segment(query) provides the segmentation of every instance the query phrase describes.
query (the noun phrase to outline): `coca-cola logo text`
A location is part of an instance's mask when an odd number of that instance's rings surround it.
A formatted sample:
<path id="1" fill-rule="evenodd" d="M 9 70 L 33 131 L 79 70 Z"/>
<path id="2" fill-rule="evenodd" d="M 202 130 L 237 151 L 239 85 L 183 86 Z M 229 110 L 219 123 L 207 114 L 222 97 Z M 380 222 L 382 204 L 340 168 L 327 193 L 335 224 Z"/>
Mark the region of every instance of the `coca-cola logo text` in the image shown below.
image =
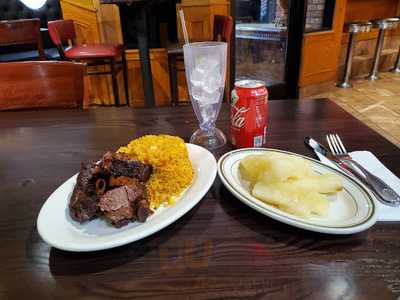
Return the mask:
<path id="1" fill-rule="evenodd" d="M 244 115 L 249 109 L 244 107 L 238 108 L 236 106 L 232 106 L 232 109 L 236 111 L 232 114 L 231 123 L 232 126 L 241 129 L 245 124 L 246 119 Z"/>

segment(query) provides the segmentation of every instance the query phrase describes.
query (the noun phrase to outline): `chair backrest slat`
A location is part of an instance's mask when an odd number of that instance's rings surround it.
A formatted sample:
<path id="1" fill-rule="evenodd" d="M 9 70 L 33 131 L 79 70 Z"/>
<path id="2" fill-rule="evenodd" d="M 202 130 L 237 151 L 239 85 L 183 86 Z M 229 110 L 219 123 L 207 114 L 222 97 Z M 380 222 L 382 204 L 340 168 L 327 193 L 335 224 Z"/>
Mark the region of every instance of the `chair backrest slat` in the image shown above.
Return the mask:
<path id="1" fill-rule="evenodd" d="M 75 29 L 73 20 L 54 20 L 56 21 L 52 21 L 48 22 L 48 28 L 50 36 L 54 44 L 59 45 L 60 45 L 69 41 L 74 41 L 76 37 Z"/>
<path id="2" fill-rule="evenodd" d="M 85 73 L 86 65 L 79 63 L 60 61 L 44 61 L 38 62 L 20 62 L 0 63 L 0 110 L 39 108 L 76 108 L 78 107 L 87 108 L 88 104 L 88 87 L 85 83 Z"/>
<path id="3" fill-rule="evenodd" d="M 69 41 L 72 45 L 75 43 L 76 35 L 74 24 L 73 20 L 56 20 L 48 22 L 48 26 L 49 34 L 53 43 L 57 46 L 58 51 L 61 58 L 65 60 L 65 56 L 63 44 L 69 43 Z"/>

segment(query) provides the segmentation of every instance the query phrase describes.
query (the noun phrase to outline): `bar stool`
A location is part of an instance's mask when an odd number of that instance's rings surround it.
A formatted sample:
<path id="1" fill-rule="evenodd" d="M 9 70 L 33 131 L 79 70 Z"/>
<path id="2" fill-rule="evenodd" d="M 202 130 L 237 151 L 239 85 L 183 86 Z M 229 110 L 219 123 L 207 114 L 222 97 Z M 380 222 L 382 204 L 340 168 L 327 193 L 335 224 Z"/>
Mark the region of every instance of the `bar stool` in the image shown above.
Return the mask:
<path id="1" fill-rule="evenodd" d="M 400 46 L 399 49 L 395 65 L 394 66 L 390 71 L 393 73 L 400 73 Z"/>
<path id="2" fill-rule="evenodd" d="M 400 73 L 400 46 L 399 48 L 397 58 L 394 66 L 390 71 L 393 73 Z M 400 19 L 400 15 L 399 17 L 395 17 Z"/>
<path id="3" fill-rule="evenodd" d="M 113 92 L 116 107 L 120 105 L 119 91 L 117 75 L 121 70 L 122 72 L 125 90 L 126 102 L 129 107 L 130 104 L 128 83 L 127 66 L 124 46 L 120 44 L 90 44 L 76 45 L 76 34 L 73 20 L 56 20 L 48 22 L 48 28 L 50 36 L 54 44 L 57 46 L 61 59 L 66 60 L 81 61 L 85 61 L 88 66 L 101 66 L 105 65 L 109 70 L 102 71 L 88 72 L 87 75 L 111 75 Z M 72 44 L 65 49 L 64 48 L 64 44 Z M 117 61 L 119 57 L 121 61 Z"/>
<path id="4" fill-rule="evenodd" d="M 354 45 L 355 45 L 355 34 L 362 32 L 367 32 L 371 31 L 372 26 L 372 22 L 353 22 L 345 25 L 345 32 L 349 32 L 349 40 L 348 47 L 346 55 L 345 64 L 345 69 L 342 80 L 337 85 L 337 87 L 342 88 L 351 88 L 352 86 L 349 81 L 351 73 L 352 62 Z"/>
<path id="5" fill-rule="evenodd" d="M 400 19 L 398 18 L 387 18 L 385 19 L 373 20 L 372 23 L 374 28 L 378 28 L 379 30 L 378 38 L 374 54 L 373 63 L 372 68 L 370 74 L 366 79 L 371 80 L 375 80 L 379 79 L 378 74 L 378 70 L 380 58 L 382 52 L 384 40 L 384 36 L 385 30 L 389 30 L 394 28 L 398 26 Z"/>

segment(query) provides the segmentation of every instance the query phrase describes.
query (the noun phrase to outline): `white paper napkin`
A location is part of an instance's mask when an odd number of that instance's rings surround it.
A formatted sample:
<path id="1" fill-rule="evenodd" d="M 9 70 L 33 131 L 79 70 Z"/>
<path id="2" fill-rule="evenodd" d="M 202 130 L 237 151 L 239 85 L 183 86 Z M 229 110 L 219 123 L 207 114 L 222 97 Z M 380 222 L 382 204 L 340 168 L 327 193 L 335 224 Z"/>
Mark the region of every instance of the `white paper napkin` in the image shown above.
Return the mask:
<path id="1" fill-rule="evenodd" d="M 400 179 L 397 177 L 378 160 L 374 154 L 368 151 L 356 151 L 349 153 L 352 158 L 359 163 L 366 169 L 381 179 L 387 184 L 394 190 L 400 194 Z M 375 203 L 377 204 L 378 212 L 378 221 L 400 221 L 400 207 L 391 207 L 383 204 L 375 199 Z M 339 169 L 335 164 L 330 161 L 324 156 L 316 152 L 315 152 L 321 162 L 322 162 L 337 169 Z"/>

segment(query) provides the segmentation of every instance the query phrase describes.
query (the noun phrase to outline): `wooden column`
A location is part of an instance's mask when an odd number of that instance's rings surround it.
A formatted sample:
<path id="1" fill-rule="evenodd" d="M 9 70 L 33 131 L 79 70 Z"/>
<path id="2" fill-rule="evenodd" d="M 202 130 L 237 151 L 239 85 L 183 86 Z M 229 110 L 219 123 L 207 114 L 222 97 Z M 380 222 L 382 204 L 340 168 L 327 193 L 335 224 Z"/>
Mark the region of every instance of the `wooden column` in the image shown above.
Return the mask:
<path id="1" fill-rule="evenodd" d="M 336 79 L 337 68 L 341 44 L 341 39 L 343 28 L 347 0 L 336 0 L 333 24 L 331 30 L 327 31 L 309 33 L 305 33 L 303 43 L 301 68 L 300 72 L 299 87 L 302 88 L 311 85 L 327 81 L 332 81 Z"/>

